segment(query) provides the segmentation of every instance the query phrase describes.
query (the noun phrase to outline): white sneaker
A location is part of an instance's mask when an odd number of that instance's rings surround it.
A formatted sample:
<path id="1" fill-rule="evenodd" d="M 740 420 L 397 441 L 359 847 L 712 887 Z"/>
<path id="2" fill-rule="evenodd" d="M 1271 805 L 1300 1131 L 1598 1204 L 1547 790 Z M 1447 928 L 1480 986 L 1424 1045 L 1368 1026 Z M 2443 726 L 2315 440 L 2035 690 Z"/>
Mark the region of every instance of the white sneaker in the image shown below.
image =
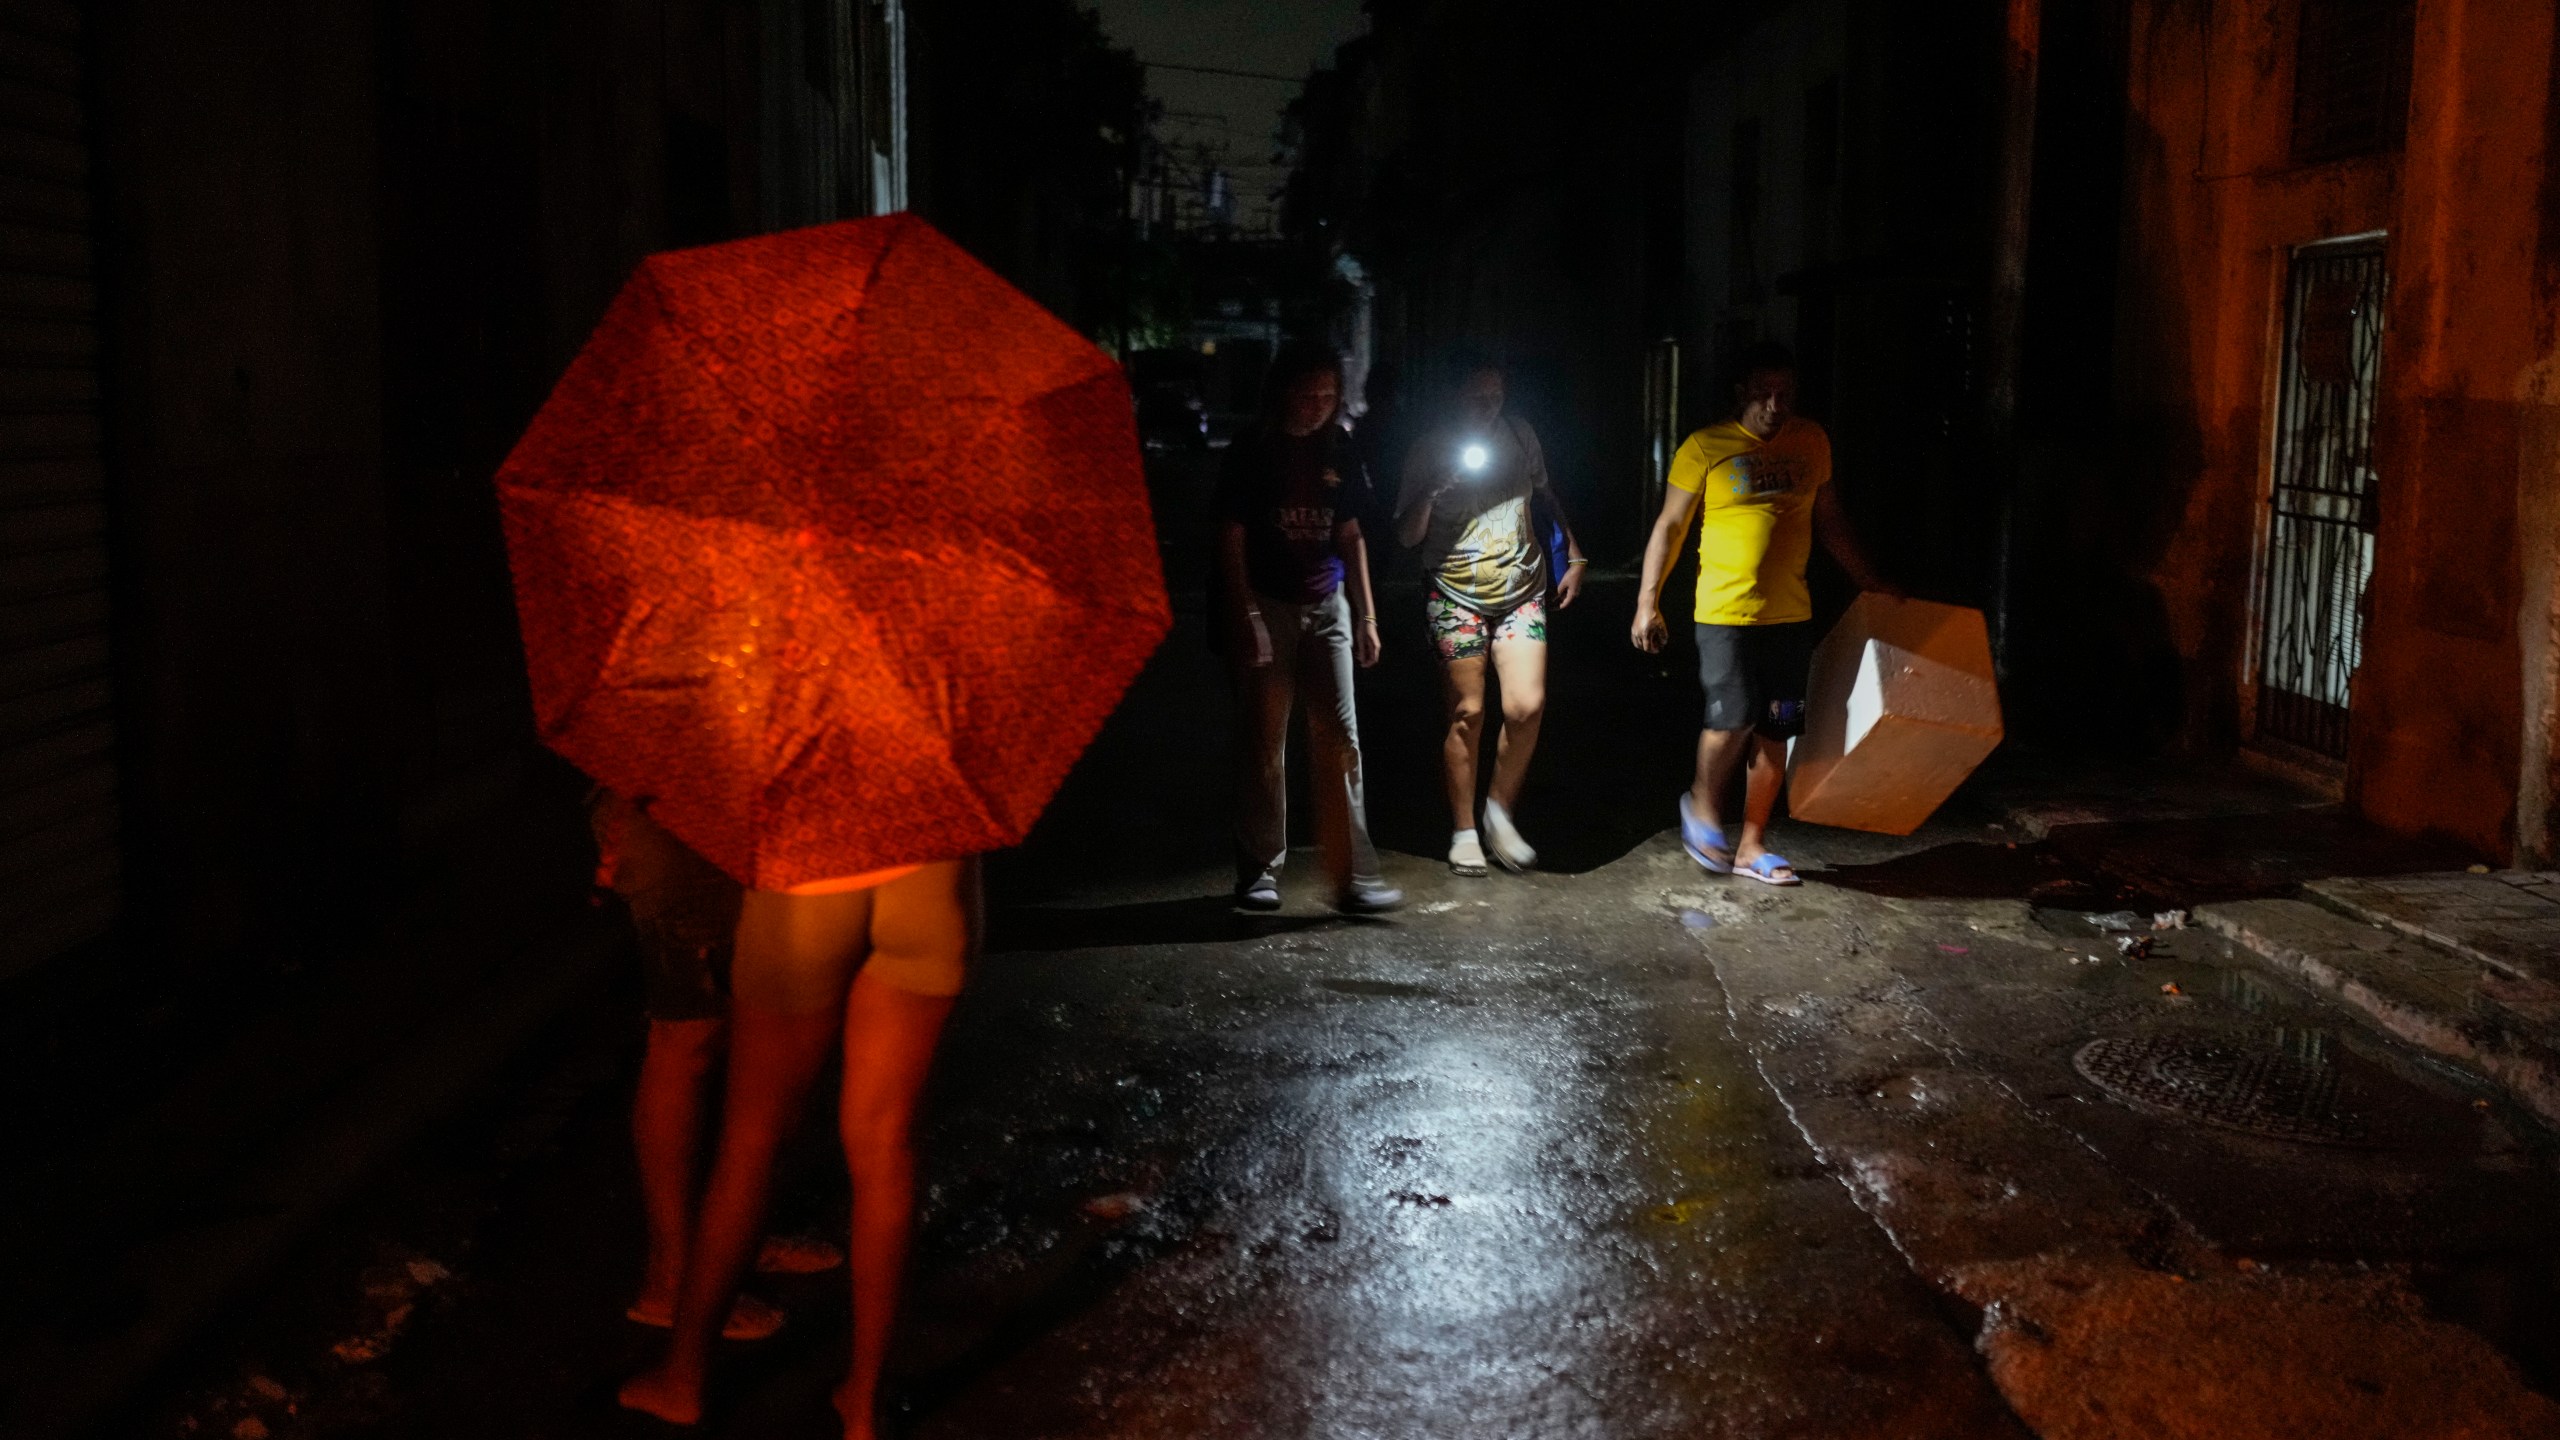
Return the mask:
<path id="1" fill-rule="evenodd" d="M 1524 873 L 1535 867 L 1538 855 L 1519 833 L 1503 806 L 1488 799 L 1484 807 L 1482 826 L 1489 852 L 1494 860 L 1511 872 Z"/>
<path id="2" fill-rule="evenodd" d="M 1476 831 L 1462 831 L 1453 836 L 1448 858 L 1451 870 L 1459 876 L 1480 877 L 1489 875 L 1489 868 Z"/>
<path id="3" fill-rule="evenodd" d="M 1282 903 L 1275 872 L 1268 867 L 1251 877 L 1239 879 L 1234 893 L 1235 905 L 1241 909 L 1259 912 L 1278 911 Z"/>
<path id="4" fill-rule="evenodd" d="M 1335 909 L 1340 913 L 1353 916 L 1370 916 L 1387 914 L 1402 907 L 1405 897 L 1400 889 L 1388 884 L 1380 877 L 1354 877 L 1336 898 Z"/>

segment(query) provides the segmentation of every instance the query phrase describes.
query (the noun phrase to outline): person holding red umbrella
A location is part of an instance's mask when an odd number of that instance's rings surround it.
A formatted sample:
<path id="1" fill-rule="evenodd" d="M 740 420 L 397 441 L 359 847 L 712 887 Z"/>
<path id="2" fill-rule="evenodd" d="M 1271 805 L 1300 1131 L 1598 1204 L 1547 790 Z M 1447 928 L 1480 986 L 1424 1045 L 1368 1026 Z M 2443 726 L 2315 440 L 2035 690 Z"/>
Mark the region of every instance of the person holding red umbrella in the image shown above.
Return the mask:
<path id="1" fill-rule="evenodd" d="M 717 1080 L 727 1044 L 727 981 L 741 901 L 740 885 L 649 818 L 647 797 L 632 798 L 598 786 L 588 799 L 589 820 L 598 851 L 597 889 L 613 895 L 640 964 L 647 1030 L 632 1107 L 632 1135 L 646 1241 L 641 1285 L 625 1316 L 638 1324 L 670 1326 L 694 1225 L 701 1156 L 716 1108 Z M 765 1273 L 813 1274 L 843 1264 L 842 1249 L 810 1236 L 768 1236 L 760 1247 L 755 1268 Z M 779 1331 L 786 1319 L 779 1307 L 750 1293 L 740 1293 L 721 1332 L 728 1339 L 757 1340 Z"/>
<path id="2" fill-rule="evenodd" d="M 605 787 L 652 798 L 651 818 L 745 887 L 734 941 L 724 1126 L 687 1251 L 666 1358 L 622 1387 L 624 1405 L 681 1424 L 702 1417 L 713 1343 L 759 1236 L 778 1148 L 834 1045 L 845 1046 L 841 1125 L 854 1197 L 850 1242 L 854 1319 L 849 1371 L 836 1397 L 846 1436 L 870 1437 L 911 1223 L 914 1165 L 909 1129 L 980 925 L 976 856 L 1020 841 L 1170 626 L 1127 385 L 1115 362 L 915 217 L 895 214 L 651 256 L 625 285 L 497 478 L 536 720 L 545 742 Z"/>
<path id="3" fill-rule="evenodd" d="M 845 1055 L 839 1124 L 854 1199 L 850 1243 L 854 1322 L 851 1364 L 835 1399 L 849 1440 L 870 1437 L 910 1231 L 915 1161 L 908 1131 L 980 924 L 978 866 L 973 860 L 904 867 L 744 896 L 731 975 L 730 1059 L 721 1143 L 701 1201 L 667 1355 L 659 1365 L 623 1385 L 622 1404 L 679 1424 L 700 1420 L 713 1343 L 759 1240 L 778 1153 L 798 1123 L 810 1089 L 839 1038 Z"/>
<path id="4" fill-rule="evenodd" d="M 1336 909 L 1352 914 L 1381 914 L 1401 906 L 1402 892 L 1386 884 L 1366 825 L 1362 761 L 1353 691 L 1354 668 L 1378 663 L 1381 643 L 1365 544 L 1346 473 L 1357 465 L 1337 416 L 1341 393 L 1340 361 L 1330 350 L 1292 345 L 1277 357 L 1271 378 L 1272 403 L 1262 425 L 1228 450 L 1220 485 L 1219 620 L 1233 675 L 1236 710 L 1236 904 L 1247 911 L 1279 909 L 1278 873 L 1286 857 L 1286 741 L 1292 713 L 1304 699 L 1321 844 Z"/>

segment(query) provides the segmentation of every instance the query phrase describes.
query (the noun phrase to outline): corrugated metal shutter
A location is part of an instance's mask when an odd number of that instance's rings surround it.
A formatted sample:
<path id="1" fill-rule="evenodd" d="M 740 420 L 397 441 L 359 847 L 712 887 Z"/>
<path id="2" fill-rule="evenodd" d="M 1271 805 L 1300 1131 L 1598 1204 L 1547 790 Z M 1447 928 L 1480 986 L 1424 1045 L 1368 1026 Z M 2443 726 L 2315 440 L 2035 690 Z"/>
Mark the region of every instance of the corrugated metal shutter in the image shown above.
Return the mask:
<path id="1" fill-rule="evenodd" d="M 104 933 L 115 916 L 119 879 L 114 731 L 111 711 L 105 497 L 98 430 L 98 347 L 77 5 L 39 0 L 0 0 L 0 976 L 24 971 Z"/>

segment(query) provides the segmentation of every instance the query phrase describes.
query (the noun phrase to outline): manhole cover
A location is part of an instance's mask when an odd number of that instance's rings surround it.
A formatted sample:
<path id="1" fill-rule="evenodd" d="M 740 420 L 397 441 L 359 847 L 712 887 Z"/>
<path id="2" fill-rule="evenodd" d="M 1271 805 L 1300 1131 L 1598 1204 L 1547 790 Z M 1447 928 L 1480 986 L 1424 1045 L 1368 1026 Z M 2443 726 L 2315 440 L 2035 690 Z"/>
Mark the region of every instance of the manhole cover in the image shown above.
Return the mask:
<path id="1" fill-rule="evenodd" d="M 2073 1058 L 2076 1070 L 2107 1093 L 2134 1106 L 2260 1136 L 2314 1144 L 2358 1144 L 2368 1137 L 2365 1119 L 2338 1106 L 2339 1074 L 2333 1065 L 2276 1051 L 2236 1050 L 2182 1037 L 2103 1038 L 2084 1045 Z"/>

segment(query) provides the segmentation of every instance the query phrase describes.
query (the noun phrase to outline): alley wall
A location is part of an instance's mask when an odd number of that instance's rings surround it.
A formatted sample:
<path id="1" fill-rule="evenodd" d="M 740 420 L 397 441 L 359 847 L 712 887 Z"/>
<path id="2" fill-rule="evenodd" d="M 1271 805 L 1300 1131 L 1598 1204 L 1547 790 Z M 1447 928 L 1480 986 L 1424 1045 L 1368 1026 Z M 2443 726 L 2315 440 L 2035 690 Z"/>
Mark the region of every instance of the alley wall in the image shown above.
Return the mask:
<path id="1" fill-rule="evenodd" d="M 2493 858 L 2550 853 L 2553 287 L 2551 9 L 2528 0 L 2415 6 L 2405 139 L 2363 154 L 2298 164 L 2294 144 L 2299 5 L 2136 0 L 2128 33 L 2127 181 L 2117 375 L 2128 452 L 2121 473 L 2078 477 L 2093 502 L 2063 541 L 2126 553 L 2151 587 L 2183 669 L 2183 734 L 2194 749 L 2244 748 L 2311 778 L 2327 775 L 2369 817 L 2402 832 L 2445 834 Z M 2268 468 L 2282 440 L 2276 408 L 2288 268 L 2299 246 L 2379 234 L 2390 274 L 2371 447 L 2377 502 L 2347 751 L 2333 767 L 2263 736 L 2256 666 L 2265 631 Z"/>
<path id="2" fill-rule="evenodd" d="M 850 79 L 769 46 L 774 33 L 850 54 L 850 40 L 713 0 L 338 4 L 315 0 L 251 7 L 112 0 L 90 14 L 108 465 L 114 519 L 115 673 L 130 885 L 121 954 L 199 983 L 289 970 L 347 950 L 436 856 L 515 796 L 537 759 L 489 476 L 636 261 L 650 251 L 860 211 L 872 198 L 859 172 L 820 175 L 798 162 L 810 136 L 775 133 L 775 85 L 832 87 L 821 110 L 852 115 Z"/>

